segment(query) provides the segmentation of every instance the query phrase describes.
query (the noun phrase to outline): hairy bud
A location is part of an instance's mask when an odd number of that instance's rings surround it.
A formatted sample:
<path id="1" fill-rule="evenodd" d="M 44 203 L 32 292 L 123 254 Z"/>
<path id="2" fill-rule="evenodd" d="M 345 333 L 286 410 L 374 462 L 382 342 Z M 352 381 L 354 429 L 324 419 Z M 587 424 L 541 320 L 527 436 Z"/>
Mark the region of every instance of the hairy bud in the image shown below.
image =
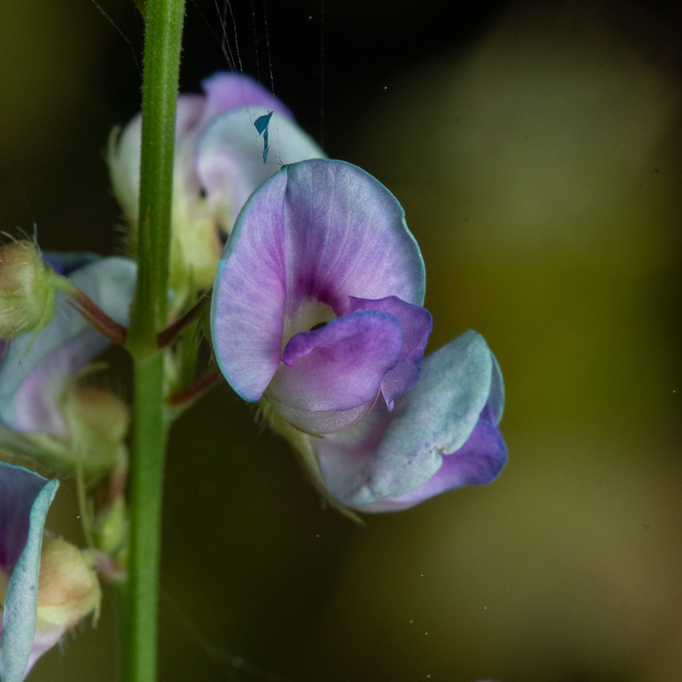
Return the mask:
<path id="1" fill-rule="evenodd" d="M 13 339 L 22 334 L 39 331 L 53 320 L 56 308 L 52 269 L 45 265 L 35 246 L 30 241 L 18 241 L 0 248 L 0 339 Z"/>

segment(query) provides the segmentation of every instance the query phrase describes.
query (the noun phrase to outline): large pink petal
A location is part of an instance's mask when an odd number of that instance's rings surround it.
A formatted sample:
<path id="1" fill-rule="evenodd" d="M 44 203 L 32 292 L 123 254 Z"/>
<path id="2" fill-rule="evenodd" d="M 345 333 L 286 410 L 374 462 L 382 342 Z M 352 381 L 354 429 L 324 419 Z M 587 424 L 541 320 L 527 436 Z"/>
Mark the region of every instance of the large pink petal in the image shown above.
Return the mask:
<path id="1" fill-rule="evenodd" d="M 213 296 L 212 313 L 212 333 L 218 361 L 227 379 L 236 391 L 247 400 L 258 400 L 277 370 L 285 319 L 293 320 L 303 304 L 314 301 L 326 304 L 340 317 L 350 311 L 351 298 L 378 299 L 395 296 L 411 304 L 422 305 L 425 285 L 424 266 L 418 246 L 405 224 L 403 210 L 393 195 L 375 179 L 360 168 L 341 161 L 311 160 L 288 166 L 262 185 L 250 198 L 239 217 L 222 256 Z"/>

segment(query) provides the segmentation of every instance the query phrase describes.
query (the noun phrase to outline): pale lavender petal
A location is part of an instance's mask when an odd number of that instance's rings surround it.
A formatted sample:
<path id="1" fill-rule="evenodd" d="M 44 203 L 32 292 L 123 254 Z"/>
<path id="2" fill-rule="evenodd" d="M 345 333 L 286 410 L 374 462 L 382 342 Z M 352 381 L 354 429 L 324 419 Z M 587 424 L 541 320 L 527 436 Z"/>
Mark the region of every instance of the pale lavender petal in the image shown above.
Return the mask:
<path id="1" fill-rule="evenodd" d="M 230 229 L 239 211 L 252 191 L 280 168 L 271 168 L 265 176 L 259 166 L 255 175 L 250 167 L 250 153 L 254 148 L 253 132 L 249 127 L 249 122 L 243 120 L 243 128 L 239 123 L 244 117 L 231 118 L 222 148 L 231 158 L 226 160 L 228 164 L 236 163 L 240 170 L 223 178 L 228 186 L 217 186 L 213 182 L 219 174 L 213 166 L 215 159 L 204 161 L 205 168 L 202 173 L 198 146 L 203 135 L 225 113 L 241 110 L 246 114 L 264 109 L 278 114 L 284 122 L 283 128 L 290 139 L 286 139 L 281 154 L 289 159 L 286 163 L 324 154 L 302 131 L 293 124 L 293 115 L 286 106 L 263 86 L 247 75 L 228 72 L 217 72 L 201 82 L 205 97 L 196 96 L 201 102 L 201 110 L 192 123 L 183 130 L 182 118 L 184 99 L 192 96 L 183 95 L 178 98 L 178 121 L 176 125 L 176 157 L 175 166 L 176 184 L 189 192 L 195 192 L 202 188 L 207 192 L 209 207 L 215 217 L 231 215 L 224 228 Z M 292 145 L 292 140 L 303 144 L 303 153 Z M 243 149 L 244 135 L 252 143 Z M 258 115 L 249 117 L 254 120 Z"/>
<path id="2" fill-rule="evenodd" d="M 394 295 L 409 303 L 419 305 L 423 302 L 425 272 L 419 248 L 405 224 L 403 211 L 396 199 L 378 181 L 356 166 L 340 161 L 312 160 L 288 166 L 265 183 L 251 197 L 243 209 L 223 253 L 214 289 L 211 314 L 212 333 L 217 359 L 229 383 L 245 400 L 258 400 L 274 375 L 280 358 L 285 322 L 294 320 L 300 308 L 311 301 L 328 305 L 337 317 L 348 313 L 351 297 L 379 299 Z M 309 329 L 293 329 L 294 334 Z"/>
<path id="3" fill-rule="evenodd" d="M 183 94 L 178 96 L 176 111 L 176 123 L 175 138 L 176 142 L 180 142 L 188 135 L 193 133 L 205 118 L 205 114 L 207 101 L 202 95 L 196 94 Z"/>
<path id="4" fill-rule="evenodd" d="M 68 302 L 64 293 L 57 292 L 57 310 L 54 320 L 37 335 L 25 334 L 12 341 L 0 366 L 0 420 L 15 431 L 68 435 L 68 428 L 61 413 L 59 404 L 67 381 L 78 371 L 109 345 L 109 341 L 92 327 Z M 136 278 L 136 266 L 133 260 L 117 257 L 95 260 L 70 274 L 69 278 L 105 312 L 120 324 L 127 325 Z"/>
<path id="5" fill-rule="evenodd" d="M 359 418 L 355 410 L 369 403 L 373 404 L 386 373 L 396 365 L 401 354 L 402 336 L 399 321 L 390 314 L 374 311 L 362 311 L 333 320 L 321 329 L 297 334 L 291 338 L 282 355 L 282 361 L 265 394 L 283 417 L 302 430 L 314 433 L 326 433 L 349 427 Z"/>
<path id="6" fill-rule="evenodd" d="M 2 555 L 1 571 L 10 576 L 2 612 L 2 626 L 0 630 L 0 678 L 5 682 L 22 682 L 30 657 L 35 631 L 40 556 L 46 516 L 59 484 L 56 480 L 50 481 L 26 469 L 0 462 L 0 551 Z"/>
<path id="7" fill-rule="evenodd" d="M 216 358 L 222 372 L 234 390 L 245 400 L 254 401 L 259 400 L 275 373 L 280 359 L 284 321 L 286 271 L 282 247 L 285 230 L 284 207 L 284 193 L 287 177 L 284 173 L 276 176 L 268 183 L 272 191 L 256 193 L 252 198 L 242 220 L 236 225 L 222 255 L 213 290 L 211 309 L 211 332 Z"/>
<path id="8" fill-rule="evenodd" d="M 293 120 L 293 115 L 289 109 L 265 87 L 249 76 L 232 72 L 217 72 L 202 81 L 201 86 L 206 96 L 206 104 L 202 119 L 206 121 L 221 113 L 247 107 L 261 107 L 278 113 Z"/>
<path id="9" fill-rule="evenodd" d="M 408 303 L 422 306 L 425 287 L 425 271 L 420 251 L 404 220 L 404 212 L 398 201 L 379 181 L 357 166 L 341 161 L 318 161 L 294 164 L 284 170 L 288 176 L 286 191 L 287 228 L 285 248 L 289 276 L 287 282 L 287 315 L 293 315 L 305 299 L 314 298 L 330 305 L 338 316 L 346 314 L 350 306 L 349 297 L 376 299 L 395 296 Z"/>
<path id="10" fill-rule="evenodd" d="M 331 435 L 315 444 L 324 481 L 333 496 L 348 506 L 362 506 L 408 494 L 429 481 L 441 468 L 444 455 L 456 452 L 467 442 L 488 402 L 492 382 L 493 358 L 482 336 L 472 331 L 468 331 L 439 350 L 425 358 L 419 382 L 412 390 L 396 399 L 392 414 L 379 402 L 361 423 L 347 431 Z"/>
<path id="11" fill-rule="evenodd" d="M 255 189 L 285 165 L 308 159 L 325 158 L 324 152 L 310 137 L 289 118 L 275 111 L 269 123 L 269 150 L 266 163 L 263 159 L 265 142 L 255 126 L 256 120 L 272 111 L 260 106 L 251 106 L 229 112 L 215 118 L 204 134 L 199 144 L 196 166 L 200 182 L 206 191 L 210 210 L 217 215 L 227 215 L 230 227 L 249 197 Z"/>
<path id="12" fill-rule="evenodd" d="M 431 314 L 424 308 L 407 303 L 394 296 L 390 296 L 383 299 L 373 300 L 351 297 L 349 311 L 370 310 L 382 311 L 390 314 L 398 320 L 401 327 L 403 342 L 400 357 L 396 366 L 387 372 L 381 384 L 381 390 L 389 410 L 393 410 L 393 402 L 395 398 L 409 390 L 418 381 L 423 356 L 432 327 L 433 322 Z"/>
<path id="13" fill-rule="evenodd" d="M 183 94 L 178 97 L 176 115 L 174 178 L 176 190 L 192 193 L 199 189 L 195 166 L 196 146 L 205 129 L 213 119 L 223 113 L 247 107 L 266 108 L 279 114 L 284 118 L 294 120 L 290 110 L 264 87 L 248 76 L 225 72 L 218 72 L 201 82 L 205 95 L 193 94 Z M 133 222 L 137 222 L 139 195 L 142 117 L 139 113 L 127 124 L 118 138 L 111 141 L 108 158 L 114 191 L 127 217 Z M 260 181 L 251 187 L 252 192 Z"/>

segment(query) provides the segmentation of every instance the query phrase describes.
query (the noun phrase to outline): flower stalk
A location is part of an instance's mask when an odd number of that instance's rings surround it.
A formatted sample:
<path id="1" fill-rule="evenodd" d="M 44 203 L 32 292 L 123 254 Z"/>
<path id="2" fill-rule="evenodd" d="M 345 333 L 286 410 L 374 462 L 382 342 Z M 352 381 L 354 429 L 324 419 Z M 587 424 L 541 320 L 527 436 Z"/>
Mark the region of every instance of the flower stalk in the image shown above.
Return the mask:
<path id="1" fill-rule="evenodd" d="M 183 332 L 193 323 L 198 320 L 204 310 L 209 299 L 205 297 L 202 298 L 177 320 L 162 331 L 157 334 L 157 344 L 160 349 L 166 348 L 172 344 L 179 336 Z"/>
<path id="2" fill-rule="evenodd" d="M 211 369 L 202 376 L 192 385 L 169 396 L 166 402 L 169 406 L 187 408 L 213 388 L 224 381 L 222 375 L 219 369 Z"/>
<path id="3" fill-rule="evenodd" d="M 113 343 L 120 345 L 125 345 L 127 334 L 127 328 L 114 320 L 108 315 L 80 289 L 65 277 L 59 276 L 55 278 L 55 287 L 61 290 L 71 298 L 70 302 L 73 306 L 92 326 L 109 339 Z"/>

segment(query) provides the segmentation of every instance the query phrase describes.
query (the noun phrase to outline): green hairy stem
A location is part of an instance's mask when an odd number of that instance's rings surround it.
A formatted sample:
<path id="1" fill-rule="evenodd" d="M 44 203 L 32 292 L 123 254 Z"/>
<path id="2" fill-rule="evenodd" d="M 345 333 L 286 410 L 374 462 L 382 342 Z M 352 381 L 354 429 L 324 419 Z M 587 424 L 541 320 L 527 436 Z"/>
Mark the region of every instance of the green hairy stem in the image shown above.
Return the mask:
<path id="1" fill-rule="evenodd" d="M 122 682 L 155 682 L 157 670 L 157 614 L 163 472 L 167 430 L 163 402 L 164 357 L 156 342 L 156 333 L 166 327 L 175 121 L 184 0 L 147 0 L 145 4 L 145 35 L 142 114 L 142 137 L 138 253 L 139 270 L 136 295 L 131 312 L 131 323 L 126 342 L 135 362 L 134 384 L 133 447 L 131 491 L 130 553 L 127 580 L 120 589 L 121 676 Z"/>

